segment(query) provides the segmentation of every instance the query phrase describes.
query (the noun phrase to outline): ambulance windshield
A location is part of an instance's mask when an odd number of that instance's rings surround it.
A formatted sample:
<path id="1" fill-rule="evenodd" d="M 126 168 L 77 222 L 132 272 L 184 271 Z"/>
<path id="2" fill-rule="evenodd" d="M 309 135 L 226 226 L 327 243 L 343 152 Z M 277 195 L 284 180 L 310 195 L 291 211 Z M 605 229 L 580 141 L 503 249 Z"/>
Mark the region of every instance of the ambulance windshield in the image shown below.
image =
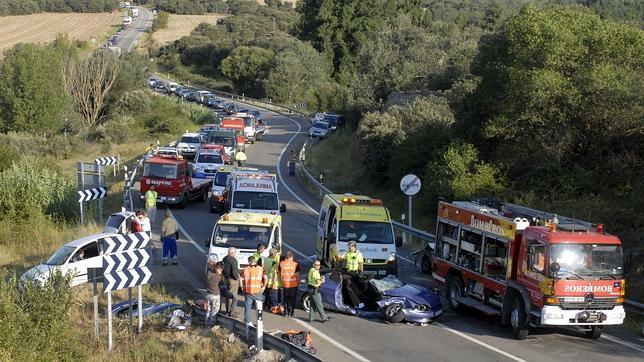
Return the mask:
<path id="1" fill-rule="evenodd" d="M 340 221 L 339 226 L 338 241 L 345 241 L 354 240 L 358 243 L 393 244 L 394 241 L 391 224 L 384 222 L 354 221 Z"/>
<path id="2" fill-rule="evenodd" d="M 550 263 L 556 262 L 561 267 L 557 275 L 564 276 L 568 274 L 601 276 L 599 275 L 619 275 L 623 274 L 622 254 L 622 249 L 620 245 L 591 244 L 554 244 L 550 250 Z"/>
<path id="3" fill-rule="evenodd" d="M 270 227 L 237 225 L 220 225 L 216 228 L 215 233 L 214 242 L 217 244 L 225 244 L 230 247 L 230 246 L 242 249 L 255 249 L 258 243 L 262 243 L 268 245 L 270 237 Z"/>

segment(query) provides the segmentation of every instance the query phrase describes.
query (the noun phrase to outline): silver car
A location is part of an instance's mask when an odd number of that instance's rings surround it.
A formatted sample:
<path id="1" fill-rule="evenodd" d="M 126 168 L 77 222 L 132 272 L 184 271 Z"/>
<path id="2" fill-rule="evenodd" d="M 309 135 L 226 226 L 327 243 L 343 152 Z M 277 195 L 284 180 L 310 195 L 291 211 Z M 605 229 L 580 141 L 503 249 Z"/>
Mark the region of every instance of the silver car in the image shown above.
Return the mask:
<path id="1" fill-rule="evenodd" d="M 316 121 L 309 129 L 309 137 L 325 138 L 329 135 L 330 129 L 330 125 L 326 122 Z"/>

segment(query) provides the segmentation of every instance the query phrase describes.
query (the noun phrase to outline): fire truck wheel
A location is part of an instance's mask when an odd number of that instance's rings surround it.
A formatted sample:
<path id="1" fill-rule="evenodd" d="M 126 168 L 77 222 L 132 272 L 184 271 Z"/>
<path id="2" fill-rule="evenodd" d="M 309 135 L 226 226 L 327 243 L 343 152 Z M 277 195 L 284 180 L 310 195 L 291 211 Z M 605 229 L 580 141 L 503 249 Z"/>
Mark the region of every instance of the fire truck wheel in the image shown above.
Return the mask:
<path id="1" fill-rule="evenodd" d="M 590 329 L 590 330 L 585 331 L 585 334 L 587 338 L 593 339 L 597 339 L 601 336 L 603 328 L 602 326 L 592 326 Z"/>
<path id="2" fill-rule="evenodd" d="M 208 190 L 206 189 L 205 188 L 202 192 L 201 196 L 198 201 L 201 202 L 205 202 L 208 198 Z"/>
<path id="3" fill-rule="evenodd" d="M 189 200 L 189 196 L 187 194 L 183 194 L 182 197 L 181 201 L 179 205 L 180 210 L 181 209 L 185 209 L 185 208 L 187 205 Z"/>
<path id="4" fill-rule="evenodd" d="M 524 304 L 522 300 L 519 296 L 515 296 L 513 300 L 513 306 L 510 315 L 510 323 L 512 327 L 513 335 L 517 340 L 522 340 L 526 339 L 529 331 L 526 316 Z"/>
<path id="5" fill-rule="evenodd" d="M 457 299 L 463 296 L 463 285 L 461 280 L 459 276 L 454 276 L 449 278 L 448 283 L 448 295 L 447 295 L 450 308 L 453 310 L 451 311 L 460 312 L 462 309 L 462 304 L 455 299 Z"/>
<path id="6" fill-rule="evenodd" d="M 421 271 L 425 274 L 430 274 L 431 272 L 431 264 L 430 259 L 427 255 L 423 255 L 422 259 L 421 260 Z"/>

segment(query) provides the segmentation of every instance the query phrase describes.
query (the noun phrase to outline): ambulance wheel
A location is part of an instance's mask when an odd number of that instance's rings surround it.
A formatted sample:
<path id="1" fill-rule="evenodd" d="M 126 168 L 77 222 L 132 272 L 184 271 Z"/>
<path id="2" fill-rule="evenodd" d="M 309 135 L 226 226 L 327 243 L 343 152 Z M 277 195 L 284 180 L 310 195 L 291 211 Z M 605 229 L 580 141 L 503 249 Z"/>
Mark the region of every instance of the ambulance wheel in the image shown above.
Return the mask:
<path id="1" fill-rule="evenodd" d="M 403 321 L 405 317 L 405 315 L 401 304 L 395 303 L 386 307 L 383 312 L 384 317 L 388 322 L 393 323 L 399 323 Z"/>
<path id="2" fill-rule="evenodd" d="M 431 272 L 431 263 L 430 259 L 427 255 L 423 255 L 422 259 L 421 260 L 421 271 L 425 274 L 430 274 Z"/>
<path id="3" fill-rule="evenodd" d="M 585 332 L 585 336 L 588 338 L 592 339 L 596 339 L 600 338 L 601 334 L 602 334 L 603 328 L 602 326 L 593 326 L 589 328 L 591 329 L 586 331 Z"/>
<path id="4" fill-rule="evenodd" d="M 311 307 L 310 303 L 311 303 L 310 297 L 307 292 L 307 294 L 304 294 L 301 299 L 301 307 L 305 312 L 309 312 L 309 311 Z"/>
<path id="5" fill-rule="evenodd" d="M 453 276 L 448 279 L 447 293 L 447 297 L 449 305 L 452 311 L 459 312 L 463 309 L 462 303 L 460 303 L 457 299 L 463 296 L 463 285 L 459 276 Z"/>
<path id="6" fill-rule="evenodd" d="M 513 300 L 513 305 L 512 309 L 510 313 L 510 322 L 512 329 L 514 337 L 519 340 L 523 340 L 527 338 L 529 330 L 527 322 L 527 318 L 523 301 L 520 296 L 515 296 Z"/>

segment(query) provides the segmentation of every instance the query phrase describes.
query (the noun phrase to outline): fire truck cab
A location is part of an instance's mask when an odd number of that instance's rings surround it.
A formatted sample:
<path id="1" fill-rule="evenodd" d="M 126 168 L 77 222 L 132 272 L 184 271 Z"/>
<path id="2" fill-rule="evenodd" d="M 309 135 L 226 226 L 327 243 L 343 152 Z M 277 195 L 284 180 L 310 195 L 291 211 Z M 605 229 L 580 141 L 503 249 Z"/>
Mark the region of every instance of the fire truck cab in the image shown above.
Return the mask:
<path id="1" fill-rule="evenodd" d="M 515 338 L 526 339 L 530 327 L 570 325 L 581 327 L 588 338 L 599 338 L 604 325 L 622 324 L 625 314 L 623 306 L 625 285 L 623 270 L 621 241 L 616 237 L 605 233 L 601 224 L 593 224 L 509 203 L 492 207 L 473 202 L 440 202 L 438 208 L 436 243 L 431 259 L 432 277 L 444 286 L 451 309 L 460 311 L 467 307 L 475 309 L 489 316 L 500 316 L 503 324 L 510 324 Z"/>

